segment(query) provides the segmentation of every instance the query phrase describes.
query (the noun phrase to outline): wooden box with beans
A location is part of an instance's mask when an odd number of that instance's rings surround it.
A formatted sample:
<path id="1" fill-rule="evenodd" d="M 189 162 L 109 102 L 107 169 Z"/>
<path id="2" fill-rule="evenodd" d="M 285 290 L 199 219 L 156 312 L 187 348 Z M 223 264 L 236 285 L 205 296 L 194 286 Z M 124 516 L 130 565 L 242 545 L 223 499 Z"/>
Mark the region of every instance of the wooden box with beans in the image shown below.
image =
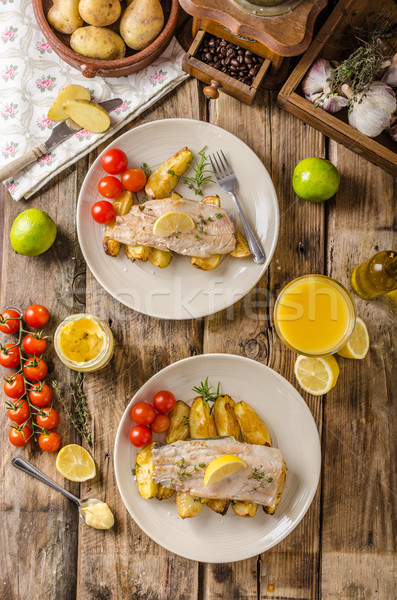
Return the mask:
<path id="1" fill-rule="evenodd" d="M 256 55 L 250 50 L 239 47 L 233 43 L 200 30 L 197 34 L 188 52 L 183 59 L 183 69 L 190 74 L 209 85 L 204 88 L 204 94 L 211 99 L 216 99 L 219 95 L 219 90 L 231 95 L 248 104 L 252 104 L 255 95 L 271 64 L 269 60 Z"/>

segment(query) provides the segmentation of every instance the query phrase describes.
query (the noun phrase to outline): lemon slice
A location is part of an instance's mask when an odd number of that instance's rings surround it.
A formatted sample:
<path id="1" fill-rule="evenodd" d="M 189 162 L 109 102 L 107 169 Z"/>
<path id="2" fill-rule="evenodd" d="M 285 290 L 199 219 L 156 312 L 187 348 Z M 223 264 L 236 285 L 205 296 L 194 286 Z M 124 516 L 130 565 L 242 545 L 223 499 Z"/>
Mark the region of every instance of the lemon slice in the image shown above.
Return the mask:
<path id="1" fill-rule="evenodd" d="M 184 212 L 180 211 L 170 211 L 160 216 L 153 224 L 153 233 L 160 237 L 168 237 L 177 233 L 189 233 L 195 228 L 195 224 L 191 216 Z"/>
<path id="2" fill-rule="evenodd" d="M 367 328 L 365 324 L 360 317 L 357 317 L 355 327 L 351 336 L 347 344 L 336 353 L 343 357 L 357 359 L 363 359 L 366 355 L 369 349 L 369 337 Z"/>
<path id="3" fill-rule="evenodd" d="M 82 482 L 94 478 L 96 474 L 96 469 L 94 461 L 91 456 L 83 447 L 76 444 L 70 444 L 63 447 L 58 453 L 56 460 L 56 469 L 62 476 L 69 480 L 76 482 Z"/>
<path id="4" fill-rule="evenodd" d="M 339 373 L 339 368 L 336 360 L 333 356 L 323 357 L 307 357 L 300 354 L 296 360 L 294 368 L 295 375 L 301 388 L 313 395 L 322 395 L 328 393 L 335 385 L 337 381 Z"/>
<path id="5" fill-rule="evenodd" d="M 247 464 L 237 456 L 233 455 L 222 455 L 210 462 L 206 469 L 204 480 L 204 488 L 234 474 L 242 470 L 247 467 Z"/>

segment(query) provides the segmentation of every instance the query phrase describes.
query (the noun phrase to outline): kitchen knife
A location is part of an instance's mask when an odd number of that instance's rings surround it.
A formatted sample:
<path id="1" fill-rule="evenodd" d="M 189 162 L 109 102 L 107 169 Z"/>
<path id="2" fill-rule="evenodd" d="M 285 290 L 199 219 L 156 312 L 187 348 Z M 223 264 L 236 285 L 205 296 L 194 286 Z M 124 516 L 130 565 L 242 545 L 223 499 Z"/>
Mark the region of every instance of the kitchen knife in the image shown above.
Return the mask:
<path id="1" fill-rule="evenodd" d="M 23 155 L 0 169 L 0 182 L 1 182 L 15 175 L 38 158 L 50 152 L 55 147 L 66 139 L 73 135 L 78 131 L 82 129 L 79 125 L 69 118 L 68 120 L 62 122 L 53 129 L 51 134 L 47 141 L 34 148 L 29 150 Z M 99 103 L 108 113 L 118 107 L 124 101 L 119 98 L 115 98 Z"/>

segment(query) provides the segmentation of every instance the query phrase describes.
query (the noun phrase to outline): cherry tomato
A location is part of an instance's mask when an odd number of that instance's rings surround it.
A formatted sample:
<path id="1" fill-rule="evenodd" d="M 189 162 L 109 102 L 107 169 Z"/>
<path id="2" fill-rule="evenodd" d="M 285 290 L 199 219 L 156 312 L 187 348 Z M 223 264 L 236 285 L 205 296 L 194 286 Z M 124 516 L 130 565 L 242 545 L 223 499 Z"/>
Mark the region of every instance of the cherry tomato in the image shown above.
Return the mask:
<path id="1" fill-rule="evenodd" d="M 95 221 L 102 224 L 106 224 L 113 220 L 115 216 L 115 210 L 112 204 L 108 201 L 101 200 L 93 205 L 91 211 L 92 216 Z"/>
<path id="2" fill-rule="evenodd" d="M 123 172 L 121 176 L 121 182 L 124 188 L 129 191 L 136 192 L 142 190 L 145 186 L 147 178 L 143 170 L 136 168 L 130 168 Z"/>
<path id="3" fill-rule="evenodd" d="M 48 323 L 50 316 L 49 311 L 42 305 L 35 304 L 28 307 L 25 312 L 24 315 L 25 322 L 30 326 L 35 328 L 39 328 L 44 326 Z"/>
<path id="4" fill-rule="evenodd" d="M 112 148 L 105 152 L 102 157 L 101 162 L 102 168 L 108 173 L 112 175 L 116 175 L 122 173 L 126 169 L 128 164 L 128 160 L 126 154 L 121 150 L 116 148 Z"/>
<path id="5" fill-rule="evenodd" d="M 132 417 L 137 424 L 142 425 L 150 425 L 155 418 L 156 414 L 155 410 L 152 405 L 146 402 L 142 402 L 135 405 L 132 409 Z"/>
<path id="6" fill-rule="evenodd" d="M 141 425 L 135 425 L 131 430 L 129 434 L 129 439 L 132 444 L 137 447 L 141 447 L 149 444 L 152 440 L 152 431 L 147 426 Z"/>
<path id="7" fill-rule="evenodd" d="M 101 179 L 98 185 L 98 190 L 101 195 L 105 197 L 113 199 L 120 195 L 123 190 L 122 182 L 117 178 L 111 175 L 108 175 Z"/>
<path id="8" fill-rule="evenodd" d="M 59 434 L 52 431 L 46 434 L 44 433 L 39 435 L 38 442 L 40 447 L 43 451 L 48 452 L 54 452 L 58 450 L 60 446 L 61 440 Z"/>
<path id="9" fill-rule="evenodd" d="M 10 343 L 0 347 L 0 365 L 6 368 L 15 368 L 20 365 L 20 352 L 19 347 L 14 344 Z"/>
<path id="10" fill-rule="evenodd" d="M 44 428 L 47 430 L 51 430 L 57 427 L 59 423 L 59 414 L 54 408 L 50 407 L 45 407 L 40 412 L 45 414 L 37 414 L 36 421 L 39 426 Z"/>
<path id="11" fill-rule="evenodd" d="M 8 416 L 11 420 L 20 425 L 26 422 L 30 416 L 30 412 L 29 405 L 27 401 L 22 398 L 11 404 L 8 410 Z"/>
<path id="12" fill-rule="evenodd" d="M 47 366 L 43 359 L 37 357 L 33 357 L 25 361 L 23 368 L 25 376 L 29 381 L 36 382 L 42 381 L 46 377 L 48 370 Z"/>
<path id="13" fill-rule="evenodd" d="M 4 391 L 7 396 L 14 399 L 19 399 L 25 392 L 25 386 L 24 379 L 21 373 L 17 374 L 13 374 L 6 378 L 4 385 Z"/>
<path id="14" fill-rule="evenodd" d="M 29 394 L 29 399 L 32 404 L 37 407 L 47 407 L 51 402 L 53 397 L 53 393 L 51 388 L 47 384 L 42 382 L 38 382 L 30 389 Z"/>
<path id="15" fill-rule="evenodd" d="M 29 443 L 32 433 L 30 427 L 26 425 L 20 429 L 13 426 L 10 428 L 9 435 L 9 440 L 14 446 L 19 447 L 25 446 Z"/>
<path id="16" fill-rule="evenodd" d="M 20 318 L 21 316 L 19 312 L 13 309 L 9 309 L 2 312 L 0 316 L 0 330 L 1 332 L 10 334 L 15 333 L 19 331 L 20 325 Z"/>
<path id="17" fill-rule="evenodd" d="M 45 351 L 47 346 L 47 342 L 45 338 L 44 338 L 39 334 L 28 334 L 23 338 L 22 345 L 23 349 L 27 354 L 37 356 L 42 355 Z"/>
<path id="18" fill-rule="evenodd" d="M 153 398 L 153 405 L 158 412 L 164 414 L 168 413 L 175 407 L 176 401 L 174 394 L 165 390 L 157 392 Z"/>
<path id="19" fill-rule="evenodd" d="M 157 414 L 151 425 L 151 428 L 153 432 L 157 433 L 161 433 L 167 431 L 170 425 L 170 419 L 168 415 L 164 414 Z"/>

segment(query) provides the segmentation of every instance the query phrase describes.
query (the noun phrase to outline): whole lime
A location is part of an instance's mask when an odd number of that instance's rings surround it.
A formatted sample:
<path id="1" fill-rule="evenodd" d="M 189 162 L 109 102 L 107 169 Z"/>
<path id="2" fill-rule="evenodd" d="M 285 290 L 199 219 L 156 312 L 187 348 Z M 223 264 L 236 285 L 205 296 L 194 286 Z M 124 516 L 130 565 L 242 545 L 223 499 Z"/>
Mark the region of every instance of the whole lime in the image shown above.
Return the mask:
<path id="1" fill-rule="evenodd" d="M 50 216 L 45 211 L 38 209 L 27 209 L 19 214 L 13 222 L 10 233 L 10 239 L 12 247 L 16 253 L 27 256 L 36 256 L 42 254 L 51 247 L 55 240 L 57 232 L 57 226 Z"/>
<path id="2" fill-rule="evenodd" d="M 293 175 L 293 187 L 296 194 L 303 199 L 312 202 L 322 202 L 329 199 L 338 191 L 340 183 L 340 175 L 336 167 L 328 160 L 316 157 L 311 157 L 300 161 L 295 167 Z"/>

